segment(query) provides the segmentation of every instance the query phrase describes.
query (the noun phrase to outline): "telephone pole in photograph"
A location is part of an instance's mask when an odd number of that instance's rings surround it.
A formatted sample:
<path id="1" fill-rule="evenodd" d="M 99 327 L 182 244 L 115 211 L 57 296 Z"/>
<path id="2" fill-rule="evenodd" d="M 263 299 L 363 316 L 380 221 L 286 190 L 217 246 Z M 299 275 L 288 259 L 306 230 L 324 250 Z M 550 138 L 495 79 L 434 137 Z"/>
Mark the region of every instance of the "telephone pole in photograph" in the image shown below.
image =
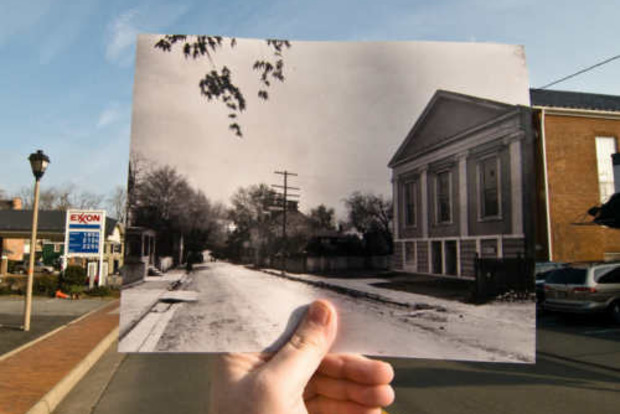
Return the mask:
<path id="1" fill-rule="evenodd" d="M 295 173 L 285 170 L 283 171 L 276 171 L 273 173 L 283 176 L 283 185 L 272 184 L 272 187 L 278 188 L 282 190 L 282 193 L 275 193 L 282 197 L 282 268 L 281 270 L 284 274 L 286 270 L 286 235 L 288 200 L 289 197 L 299 197 L 299 194 L 291 193 L 288 190 L 300 191 L 300 188 L 294 187 L 288 185 L 288 177 L 293 176 L 299 176 Z"/>

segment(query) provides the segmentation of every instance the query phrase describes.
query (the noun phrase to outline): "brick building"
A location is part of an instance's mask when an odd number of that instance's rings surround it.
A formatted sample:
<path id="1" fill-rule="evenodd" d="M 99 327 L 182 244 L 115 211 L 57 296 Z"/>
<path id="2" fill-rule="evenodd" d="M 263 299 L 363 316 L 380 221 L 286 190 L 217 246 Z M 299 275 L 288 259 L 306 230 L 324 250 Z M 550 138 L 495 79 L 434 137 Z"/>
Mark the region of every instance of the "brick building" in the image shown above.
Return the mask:
<path id="1" fill-rule="evenodd" d="M 587 215 L 588 208 L 604 203 L 614 191 L 614 184 L 611 154 L 617 152 L 620 135 L 620 96 L 613 96 L 584 93 L 531 89 L 531 103 L 534 110 L 534 121 L 538 134 L 538 172 L 537 259 L 563 262 L 620 259 L 620 230 L 605 228 L 591 223 L 592 218 Z"/>
<path id="2" fill-rule="evenodd" d="M 3 261 L 10 260 L 14 260 L 16 261 L 23 260 L 23 256 L 25 252 L 25 243 L 23 239 L 15 239 L 0 237 L 0 246 L 2 249 L 2 257 Z M 0 200 L 0 210 L 22 210 L 22 200 L 18 197 L 5 200 Z M 5 265 L 0 273 L 3 274 L 6 272 Z"/>
<path id="3" fill-rule="evenodd" d="M 534 192 L 527 189 L 534 188 L 534 147 L 532 137 L 531 108 L 503 103 L 447 91 L 437 90 L 389 163 L 392 173 L 394 209 L 394 247 L 393 268 L 403 271 L 436 275 L 473 278 L 475 257 L 494 259 L 532 256 L 533 221 L 530 206 L 534 206 Z"/>

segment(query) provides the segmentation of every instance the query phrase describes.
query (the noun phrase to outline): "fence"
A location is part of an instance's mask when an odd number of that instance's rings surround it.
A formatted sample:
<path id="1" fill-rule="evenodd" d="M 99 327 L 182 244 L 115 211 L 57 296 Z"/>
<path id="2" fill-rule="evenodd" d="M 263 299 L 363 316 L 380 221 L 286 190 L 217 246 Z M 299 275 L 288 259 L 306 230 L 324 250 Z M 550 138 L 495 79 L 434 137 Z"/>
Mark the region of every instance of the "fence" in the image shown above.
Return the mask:
<path id="1" fill-rule="evenodd" d="M 514 292 L 519 295 L 524 295 L 535 291 L 534 275 L 534 260 L 519 257 L 515 258 L 492 259 L 476 257 L 474 261 L 475 269 L 475 289 L 474 293 L 476 301 L 485 301 L 496 297 L 507 292 Z"/>
<path id="2" fill-rule="evenodd" d="M 297 256 L 288 257 L 286 261 L 286 270 L 295 273 L 329 273 L 353 270 L 376 269 L 388 269 L 390 262 L 390 256 L 310 256 L 301 255 Z M 282 258 L 274 257 L 267 261 L 267 265 L 280 270 L 282 263 Z"/>

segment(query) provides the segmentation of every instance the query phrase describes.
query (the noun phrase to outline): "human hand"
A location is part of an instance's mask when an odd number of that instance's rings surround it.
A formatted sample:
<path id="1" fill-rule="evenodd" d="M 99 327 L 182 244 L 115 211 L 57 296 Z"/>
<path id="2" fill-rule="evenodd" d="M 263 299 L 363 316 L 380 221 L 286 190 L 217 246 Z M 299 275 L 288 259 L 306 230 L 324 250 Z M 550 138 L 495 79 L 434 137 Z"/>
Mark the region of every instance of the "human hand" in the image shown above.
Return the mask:
<path id="1" fill-rule="evenodd" d="M 210 414 L 380 414 L 382 407 L 391 404 L 394 398 L 394 392 L 389 384 L 393 378 L 393 370 L 389 364 L 369 359 L 360 355 L 326 354 L 336 338 L 338 321 L 335 309 L 327 301 L 314 301 L 291 339 L 276 354 L 225 354 L 217 359 L 212 374 L 210 401 Z"/>

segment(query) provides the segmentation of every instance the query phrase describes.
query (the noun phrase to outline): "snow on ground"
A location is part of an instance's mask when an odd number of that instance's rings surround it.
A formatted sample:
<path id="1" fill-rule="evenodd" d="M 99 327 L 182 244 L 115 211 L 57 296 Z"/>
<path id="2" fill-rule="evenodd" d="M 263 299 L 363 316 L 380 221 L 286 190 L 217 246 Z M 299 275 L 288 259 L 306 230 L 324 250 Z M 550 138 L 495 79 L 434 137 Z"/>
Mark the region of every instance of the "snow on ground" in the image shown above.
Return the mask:
<path id="1" fill-rule="evenodd" d="M 387 280 L 374 278 L 354 279 L 327 278 L 308 274 L 289 274 L 290 277 L 329 284 L 362 291 L 399 303 L 426 306 L 430 309 L 414 311 L 402 310 L 398 315 L 419 325 L 430 328 L 436 327 L 436 322 L 441 321 L 445 335 L 461 343 L 477 346 L 483 349 L 495 350 L 508 358 L 515 359 L 521 362 L 535 362 L 536 333 L 536 311 L 534 302 L 520 302 L 510 303 L 494 302 L 483 305 L 470 304 L 412 293 L 375 287 L 371 284 L 384 282 Z M 437 312 L 437 309 L 445 309 L 447 312 Z"/>
<path id="2" fill-rule="evenodd" d="M 160 327 L 161 339 L 156 347 L 148 348 L 160 352 L 242 352 L 259 351 L 275 347 L 290 334 L 300 316 L 300 307 L 318 298 L 325 298 L 333 302 L 339 310 L 341 329 L 333 351 L 338 352 L 358 352 L 376 355 L 462 360 L 516 362 L 533 362 L 535 354 L 535 310 L 533 304 L 500 303 L 478 306 L 415 294 L 373 287 L 368 284 L 386 281 L 382 279 L 328 279 L 310 275 L 294 275 L 300 278 L 332 284 L 344 288 L 368 292 L 391 301 L 418 306 L 406 307 L 364 298 L 356 298 L 327 289 L 224 263 L 216 263 L 205 267 L 191 275 L 192 282 L 183 288 L 199 291 L 199 302 L 179 304 L 173 316 L 165 319 L 168 326 L 165 330 Z"/>

